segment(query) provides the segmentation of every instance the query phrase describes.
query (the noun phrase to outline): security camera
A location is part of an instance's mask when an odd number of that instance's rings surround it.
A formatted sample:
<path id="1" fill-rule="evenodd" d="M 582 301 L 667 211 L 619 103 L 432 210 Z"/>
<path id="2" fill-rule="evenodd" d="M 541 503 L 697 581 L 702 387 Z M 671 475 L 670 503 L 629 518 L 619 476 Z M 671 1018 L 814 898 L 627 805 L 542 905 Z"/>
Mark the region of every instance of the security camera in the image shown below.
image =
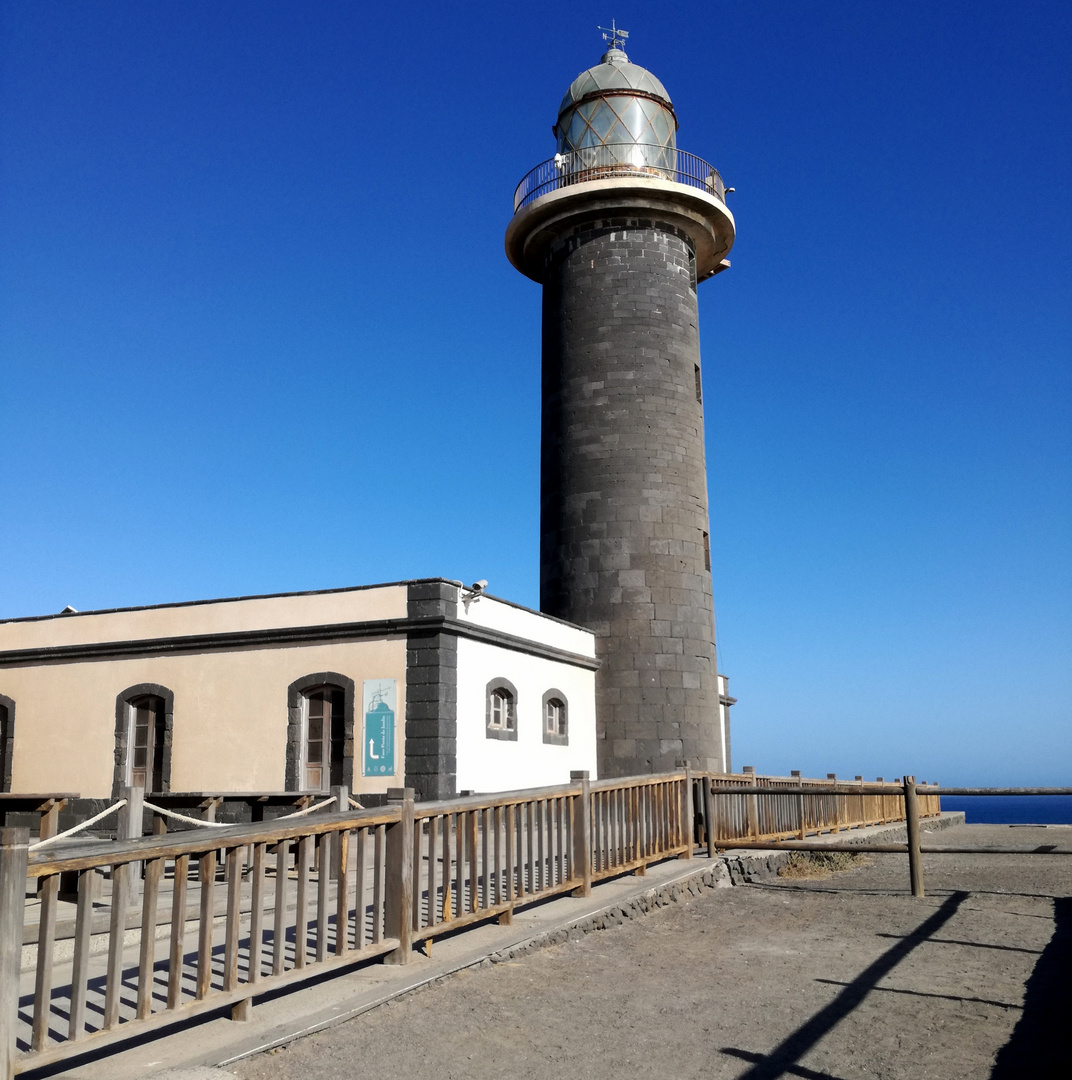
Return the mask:
<path id="1" fill-rule="evenodd" d="M 485 579 L 480 579 L 472 584 L 471 589 L 475 592 L 482 592 L 488 587 L 488 581 Z"/>

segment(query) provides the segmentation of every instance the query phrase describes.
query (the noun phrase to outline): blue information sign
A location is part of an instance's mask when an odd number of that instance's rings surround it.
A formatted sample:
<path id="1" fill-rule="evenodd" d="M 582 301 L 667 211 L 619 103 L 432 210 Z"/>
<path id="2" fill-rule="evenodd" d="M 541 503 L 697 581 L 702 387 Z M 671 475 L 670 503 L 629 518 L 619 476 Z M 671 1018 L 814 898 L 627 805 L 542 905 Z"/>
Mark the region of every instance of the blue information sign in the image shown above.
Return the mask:
<path id="1" fill-rule="evenodd" d="M 392 776 L 395 772 L 395 679 L 365 680 L 363 684 L 363 776 Z"/>

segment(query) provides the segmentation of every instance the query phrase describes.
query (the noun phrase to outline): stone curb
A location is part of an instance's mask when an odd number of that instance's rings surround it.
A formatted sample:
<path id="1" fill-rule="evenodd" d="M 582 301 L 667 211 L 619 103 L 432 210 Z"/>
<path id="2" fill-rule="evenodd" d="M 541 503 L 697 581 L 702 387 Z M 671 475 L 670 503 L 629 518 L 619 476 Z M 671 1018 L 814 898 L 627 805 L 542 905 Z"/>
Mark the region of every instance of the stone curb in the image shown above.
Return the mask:
<path id="1" fill-rule="evenodd" d="M 542 948 L 580 939 L 592 932 L 616 927 L 628 920 L 680 901 L 684 898 L 698 896 L 707 890 L 731 887 L 733 883 L 724 861 L 695 873 L 687 878 L 657 886 L 625 902 L 608 905 L 599 912 L 580 919 L 568 925 L 535 935 L 522 943 L 491 954 L 474 966 L 487 966 L 527 954 Z"/>

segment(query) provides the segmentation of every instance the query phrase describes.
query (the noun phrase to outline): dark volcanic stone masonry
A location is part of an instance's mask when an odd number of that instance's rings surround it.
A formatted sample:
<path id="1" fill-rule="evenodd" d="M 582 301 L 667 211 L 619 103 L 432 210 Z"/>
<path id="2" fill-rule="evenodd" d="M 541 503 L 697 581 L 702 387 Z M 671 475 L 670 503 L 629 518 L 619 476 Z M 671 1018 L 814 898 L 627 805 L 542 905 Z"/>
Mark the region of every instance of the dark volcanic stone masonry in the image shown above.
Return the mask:
<path id="1" fill-rule="evenodd" d="M 668 224 L 625 217 L 597 220 L 581 225 L 549 252 L 543 290 L 543 408 L 541 510 L 541 609 L 594 630 L 603 666 L 596 675 L 600 776 L 618 776 L 672 769 L 682 757 L 696 768 L 721 769 L 702 403 L 699 388 L 699 345 L 694 253 L 689 239 Z"/>

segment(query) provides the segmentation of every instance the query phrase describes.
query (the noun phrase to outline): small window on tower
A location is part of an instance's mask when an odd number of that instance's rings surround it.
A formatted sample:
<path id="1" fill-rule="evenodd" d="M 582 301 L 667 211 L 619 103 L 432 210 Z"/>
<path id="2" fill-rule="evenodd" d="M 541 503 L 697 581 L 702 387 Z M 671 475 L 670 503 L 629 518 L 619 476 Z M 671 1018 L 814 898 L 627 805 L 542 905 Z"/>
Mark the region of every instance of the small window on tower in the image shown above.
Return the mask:
<path id="1" fill-rule="evenodd" d="M 703 535 L 704 561 L 706 570 L 711 571 L 711 560 L 709 534 L 705 531 Z"/>
<path id="2" fill-rule="evenodd" d="M 695 389 L 696 401 L 702 404 L 702 382 L 700 366 L 694 364 Z"/>

